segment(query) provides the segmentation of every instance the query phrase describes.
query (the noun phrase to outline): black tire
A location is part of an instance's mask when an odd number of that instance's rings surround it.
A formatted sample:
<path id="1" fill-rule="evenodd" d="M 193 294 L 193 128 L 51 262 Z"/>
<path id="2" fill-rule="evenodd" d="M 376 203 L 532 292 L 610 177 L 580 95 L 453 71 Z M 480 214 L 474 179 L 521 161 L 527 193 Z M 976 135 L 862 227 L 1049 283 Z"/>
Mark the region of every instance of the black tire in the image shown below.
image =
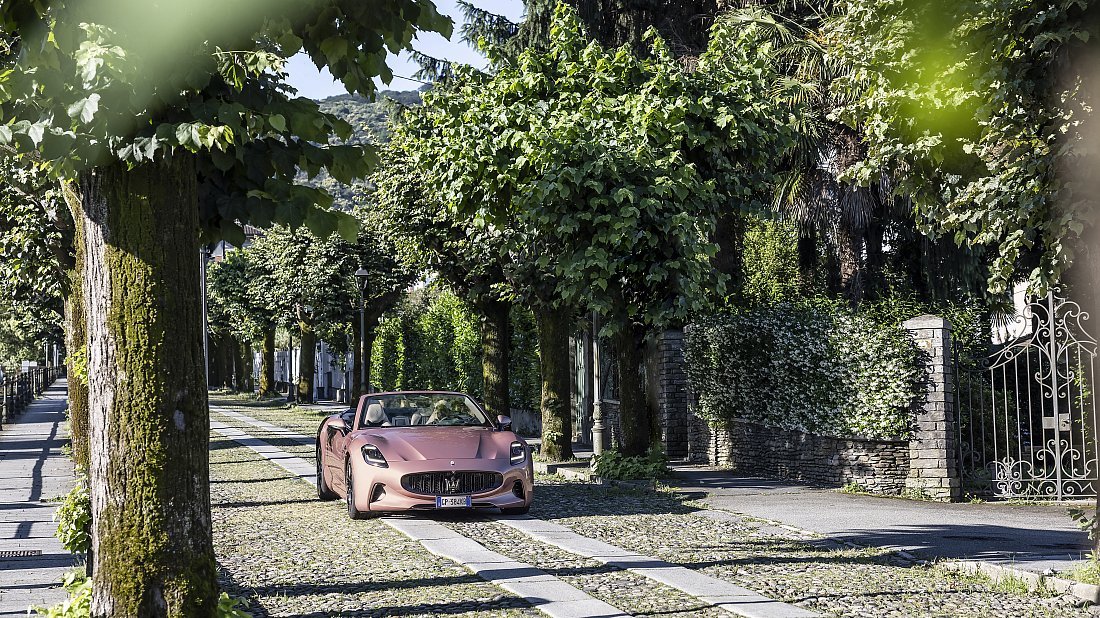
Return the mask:
<path id="1" fill-rule="evenodd" d="M 500 509 L 502 515 L 527 515 L 530 509 L 530 504 L 522 507 L 504 508 Z"/>
<path id="2" fill-rule="evenodd" d="M 319 499 L 323 501 L 331 501 L 339 498 L 338 494 L 332 490 L 324 474 L 324 467 L 322 462 L 320 441 L 316 445 L 315 455 L 316 467 L 316 484 Z"/>
<path id="3" fill-rule="evenodd" d="M 349 518 L 353 520 L 360 520 L 369 518 L 372 513 L 358 510 L 355 505 L 354 495 L 354 486 L 352 481 L 351 466 L 350 459 L 345 464 L 345 481 L 346 489 L 345 496 Z"/>

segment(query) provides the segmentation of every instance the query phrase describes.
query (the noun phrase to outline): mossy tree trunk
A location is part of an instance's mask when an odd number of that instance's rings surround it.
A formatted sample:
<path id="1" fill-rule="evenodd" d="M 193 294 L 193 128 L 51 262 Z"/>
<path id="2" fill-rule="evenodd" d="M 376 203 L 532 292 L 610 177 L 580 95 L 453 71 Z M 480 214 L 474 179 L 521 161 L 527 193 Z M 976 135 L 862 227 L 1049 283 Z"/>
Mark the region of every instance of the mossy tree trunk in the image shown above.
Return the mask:
<path id="1" fill-rule="evenodd" d="M 88 398 L 86 379 L 74 366 L 74 353 L 83 354 L 87 342 L 82 292 L 79 279 L 74 275 L 74 290 L 66 301 L 65 307 L 66 327 L 66 348 L 69 352 L 67 362 L 68 386 L 68 412 L 73 458 L 76 465 L 86 471 L 89 466 L 89 439 Z"/>
<path id="2" fill-rule="evenodd" d="M 63 194 L 73 217 L 74 227 L 73 249 L 74 261 L 70 276 L 69 295 L 66 302 L 66 342 L 70 433 L 75 464 L 85 470 L 90 469 L 89 446 L 88 390 L 86 377 L 73 365 L 77 358 L 87 356 L 87 335 L 85 303 L 83 285 L 85 267 L 83 225 L 80 196 L 75 193 L 70 185 L 66 184 L 63 188 Z"/>
<path id="3" fill-rule="evenodd" d="M 84 289 L 87 315 L 90 431 L 90 484 L 94 565 L 92 615 L 98 617 L 171 616 L 208 618 L 214 614 L 218 590 L 211 534 L 208 449 L 209 421 L 203 363 L 196 174 L 192 157 L 181 155 L 130 170 L 121 165 L 97 168 L 81 176 L 80 187 L 83 200 L 85 263 Z"/>
<path id="4" fill-rule="evenodd" d="M 316 336 L 313 324 L 308 320 L 300 318 L 298 323 L 300 334 L 299 372 L 297 385 L 296 400 L 303 403 L 312 403 L 313 399 L 316 355 Z"/>
<path id="5" fill-rule="evenodd" d="M 644 455 L 650 446 L 651 440 L 650 414 L 647 403 L 643 375 L 643 365 L 645 357 L 644 330 L 629 321 L 620 325 L 615 338 L 619 379 L 620 403 L 619 411 L 622 440 L 622 454 L 629 456 Z"/>
<path id="6" fill-rule="evenodd" d="M 483 398 L 485 407 L 491 418 L 501 415 L 510 416 L 510 377 L 509 373 L 511 336 L 510 329 L 510 302 L 487 302 L 478 304 L 482 315 L 480 321 L 480 332 L 482 351 Z"/>
<path id="7" fill-rule="evenodd" d="M 541 392 L 542 438 L 541 453 L 544 458 L 551 461 L 563 461 L 573 458 L 571 445 L 572 423 L 570 405 L 570 375 L 568 341 L 572 313 L 558 309 L 540 309 L 537 313 L 537 324 L 542 388 Z"/>
<path id="8" fill-rule="evenodd" d="M 261 365 L 259 379 L 258 396 L 262 398 L 273 395 L 276 391 L 274 369 L 275 359 L 275 345 L 276 329 L 273 324 L 264 330 L 261 347 Z"/>

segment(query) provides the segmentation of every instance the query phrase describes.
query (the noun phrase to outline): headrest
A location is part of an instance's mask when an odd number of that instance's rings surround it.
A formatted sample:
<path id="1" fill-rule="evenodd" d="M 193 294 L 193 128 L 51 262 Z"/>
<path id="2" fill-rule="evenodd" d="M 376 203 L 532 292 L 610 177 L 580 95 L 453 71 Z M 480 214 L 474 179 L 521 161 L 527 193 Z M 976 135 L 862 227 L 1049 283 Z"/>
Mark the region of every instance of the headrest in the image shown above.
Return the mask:
<path id="1" fill-rule="evenodd" d="M 387 419 L 382 407 L 380 403 L 370 403 L 367 408 L 365 419 L 367 423 L 378 424 L 385 422 Z"/>

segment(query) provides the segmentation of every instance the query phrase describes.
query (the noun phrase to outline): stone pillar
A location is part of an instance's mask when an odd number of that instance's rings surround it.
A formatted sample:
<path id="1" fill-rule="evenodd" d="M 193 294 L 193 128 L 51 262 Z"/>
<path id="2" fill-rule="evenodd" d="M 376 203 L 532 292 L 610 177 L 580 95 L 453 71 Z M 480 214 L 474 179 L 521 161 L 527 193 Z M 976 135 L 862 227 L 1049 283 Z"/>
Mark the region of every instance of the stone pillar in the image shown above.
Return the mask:
<path id="1" fill-rule="evenodd" d="M 689 453 L 688 383 L 683 349 L 684 343 L 684 331 L 677 329 L 668 329 L 657 339 L 654 377 L 656 400 L 660 425 L 660 433 L 665 451 L 670 459 L 686 459 Z"/>
<path id="2" fill-rule="evenodd" d="M 961 497 L 961 488 L 956 455 L 956 440 L 957 432 L 954 393 L 954 369 L 950 325 L 945 319 L 937 316 L 924 315 L 906 321 L 903 325 L 918 346 L 927 353 L 929 362 L 927 392 L 924 402 L 916 411 L 915 428 L 910 441 L 909 473 L 905 483 L 907 491 L 919 493 L 929 498 L 946 501 L 958 501 Z"/>

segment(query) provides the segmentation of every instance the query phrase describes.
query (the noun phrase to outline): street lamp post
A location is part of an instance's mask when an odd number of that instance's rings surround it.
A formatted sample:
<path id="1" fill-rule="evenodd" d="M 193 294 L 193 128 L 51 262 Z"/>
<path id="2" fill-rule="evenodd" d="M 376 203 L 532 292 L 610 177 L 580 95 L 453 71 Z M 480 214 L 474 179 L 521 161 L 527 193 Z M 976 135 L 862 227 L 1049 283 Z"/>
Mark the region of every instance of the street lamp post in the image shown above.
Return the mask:
<path id="1" fill-rule="evenodd" d="M 204 378 L 208 389 L 210 380 L 209 369 L 209 339 L 207 289 L 207 265 L 212 253 L 210 245 L 205 244 L 200 247 L 202 280 L 202 307 L 203 329 Z"/>
<path id="2" fill-rule="evenodd" d="M 366 363 L 366 356 L 369 352 L 366 348 L 365 315 L 365 311 L 367 292 L 369 288 L 369 271 L 363 268 L 361 268 L 356 271 L 355 275 L 361 295 L 360 310 L 360 338 L 357 343 L 360 351 L 360 362 L 359 366 L 362 394 L 369 392 L 369 385 L 367 384 Z"/>

